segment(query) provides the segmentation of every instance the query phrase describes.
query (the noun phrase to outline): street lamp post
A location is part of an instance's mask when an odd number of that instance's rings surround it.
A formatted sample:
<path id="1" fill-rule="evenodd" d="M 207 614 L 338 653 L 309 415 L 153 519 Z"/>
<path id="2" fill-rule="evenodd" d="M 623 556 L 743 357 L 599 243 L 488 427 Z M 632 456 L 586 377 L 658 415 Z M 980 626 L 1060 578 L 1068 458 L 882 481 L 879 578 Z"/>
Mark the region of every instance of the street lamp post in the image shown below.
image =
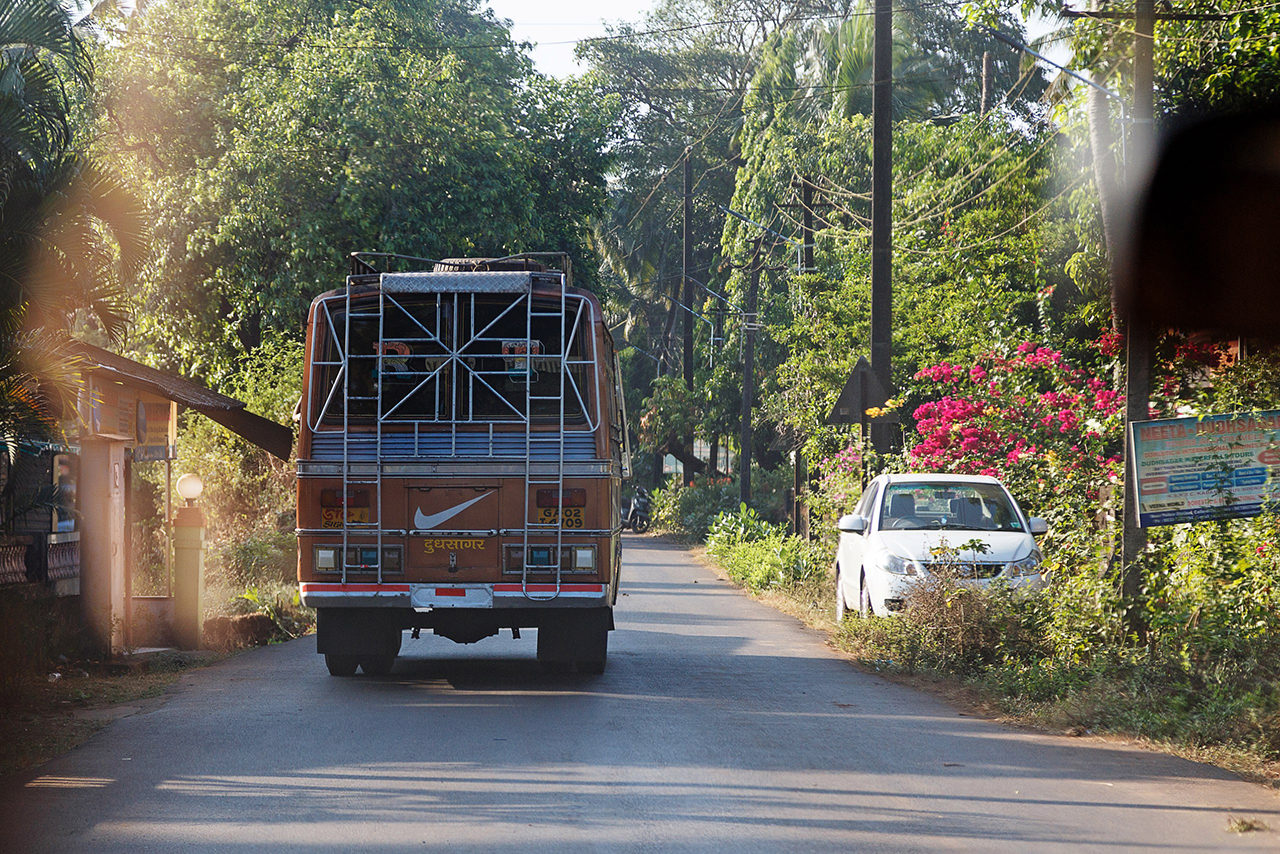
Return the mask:
<path id="1" fill-rule="evenodd" d="M 205 557 L 204 518 L 201 510 L 195 503 L 203 491 L 203 480 L 196 474 L 184 474 L 177 480 L 176 489 L 187 504 L 176 511 L 173 521 L 174 564 L 174 636 L 179 647 L 185 649 L 200 649 L 203 640 L 204 561 Z"/>

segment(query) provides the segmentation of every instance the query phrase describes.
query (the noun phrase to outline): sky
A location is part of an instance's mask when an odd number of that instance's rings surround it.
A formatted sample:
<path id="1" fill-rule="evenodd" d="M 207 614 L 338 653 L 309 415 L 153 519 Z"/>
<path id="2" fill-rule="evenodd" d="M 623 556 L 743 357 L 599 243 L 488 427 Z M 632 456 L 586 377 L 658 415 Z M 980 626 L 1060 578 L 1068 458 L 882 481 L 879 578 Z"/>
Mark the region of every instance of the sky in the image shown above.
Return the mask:
<path id="1" fill-rule="evenodd" d="M 487 0 L 486 4 L 498 17 L 511 20 L 513 37 L 518 41 L 527 41 L 535 44 L 532 55 L 539 71 L 562 79 L 586 70 L 574 61 L 575 42 L 580 39 L 605 35 L 605 22 L 639 22 L 643 14 L 655 6 L 656 0 L 526 0 Z M 1047 21 L 1035 20 L 1028 25 L 1030 39 L 1057 25 Z M 1068 51 L 1059 49 L 1049 51 L 1050 57 L 1060 62 L 1068 60 Z M 1085 3 L 1080 0 L 1072 5 L 1083 7 Z"/>
<path id="2" fill-rule="evenodd" d="M 538 0 L 487 0 L 487 5 L 497 16 L 513 22 L 513 37 L 518 41 L 529 41 L 537 44 L 532 54 L 538 69 L 546 74 L 562 78 L 583 71 L 574 61 L 574 40 L 606 34 L 603 20 L 636 22 L 655 4 L 654 0 Z"/>

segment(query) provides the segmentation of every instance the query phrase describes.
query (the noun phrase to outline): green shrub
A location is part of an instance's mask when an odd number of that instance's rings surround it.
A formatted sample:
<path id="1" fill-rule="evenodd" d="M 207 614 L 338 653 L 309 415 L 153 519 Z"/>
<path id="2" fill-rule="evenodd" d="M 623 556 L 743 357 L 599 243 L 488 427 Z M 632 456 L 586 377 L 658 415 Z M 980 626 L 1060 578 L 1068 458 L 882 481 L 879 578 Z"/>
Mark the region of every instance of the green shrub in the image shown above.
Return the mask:
<path id="1" fill-rule="evenodd" d="M 786 588 L 799 583 L 827 575 L 831 564 L 830 554 L 819 544 L 808 542 L 796 537 L 773 533 L 757 540 L 747 540 L 725 545 L 715 553 L 732 579 L 747 589 L 757 592 L 771 588 Z"/>
<path id="2" fill-rule="evenodd" d="M 687 486 L 677 477 L 673 477 L 652 493 L 653 500 L 652 511 L 654 524 L 666 532 L 699 541 L 704 540 L 715 518 L 722 513 L 734 513 L 740 506 L 740 489 L 737 477 L 715 478 L 700 476 L 694 479 L 694 486 Z M 787 517 L 786 496 L 791 477 L 790 470 L 771 472 L 753 468 L 752 508 L 763 521 L 775 524 L 783 523 Z"/>
<path id="3" fill-rule="evenodd" d="M 261 613 L 269 617 L 276 626 L 278 639 L 294 638 L 306 633 L 315 623 L 315 610 L 302 605 L 297 584 L 286 585 L 274 585 L 266 590 L 252 585 L 241 594 L 233 598 L 229 604 L 232 613 L 241 614 Z"/>
<path id="4" fill-rule="evenodd" d="M 652 510 L 654 524 L 659 528 L 671 533 L 701 541 L 705 538 L 712 522 L 719 513 L 737 508 L 739 501 L 739 490 L 736 481 L 729 479 L 696 479 L 694 486 L 686 486 L 677 478 L 672 478 L 662 487 L 654 491 Z"/>
<path id="5" fill-rule="evenodd" d="M 281 527 L 293 528 L 290 518 L 296 499 L 296 467 L 292 461 L 280 460 L 201 415 L 190 412 L 183 421 L 178 443 L 179 458 L 174 470 L 200 473 L 206 486 L 200 502 L 205 515 L 214 570 L 229 573 L 228 583 L 240 590 L 256 580 L 251 575 L 270 571 L 271 552 L 288 550 L 275 532 Z M 302 343 L 282 337 L 274 337 L 240 361 L 237 372 L 220 383 L 233 396 L 244 401 L 250 411 L 281 424 L 290 424 L 294 407 L 299 397 L 302 373 Z"/>
<path id="6" fill-rule="evenodd" d="M 253 532 L 241 541 L 216 543 L 210 553 L 210 571 L 221 575 L 228 587 L 239 590 L 248 588 L 292 583 L 296 580 L 297 552 L 296 535 L 290 531 Z"/>
<path id="7" fill-rule="evenodd" d="M 1026 598 L 996 585 L 985 592 L 962 587 L 940 573 L 909 597 L 907 610 L 896 617 L 846 621 L 838 637 L 864 662 L 879 669 L 960 675 L 1001 696 L 1010 712 L 1031 713 L 1052 724 L 1141 735 L 1198 747 L 1224 745 L 1248 750 L 1265 759 L 1280 759 L 1280 571 L 1275 518 L 1261 519 L 1187 526 L 1164 532 L 1146 559 L 1152 565 L 1141 605 L 1149 627 L 1146 645 L 1135 645 L 1124 637 L 1118 579 L 1090 569 L 1071 574 L 1058 570 L 1043 594 Z"/>
<path id="8" fill-rule="evenodd" d="M 772 524 L 766 521 L 754 509 L 740 503 L 738 509 L 732 512 L 720 512 L 711 523 L 706 538 L 708 549 L 714 554 L 724 551 L 744 542 L 760 540 L 785 533 L 783 526 Z"/>

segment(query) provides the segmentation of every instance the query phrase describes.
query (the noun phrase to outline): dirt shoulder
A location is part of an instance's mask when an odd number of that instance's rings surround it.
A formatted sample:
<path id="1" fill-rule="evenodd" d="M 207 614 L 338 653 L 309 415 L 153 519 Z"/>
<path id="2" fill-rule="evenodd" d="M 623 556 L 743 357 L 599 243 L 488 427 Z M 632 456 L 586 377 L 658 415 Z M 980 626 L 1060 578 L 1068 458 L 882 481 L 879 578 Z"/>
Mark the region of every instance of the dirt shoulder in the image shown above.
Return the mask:
<path id="1" fill-rule="evenodd" d="M 40 676 L 33 676 L 24 681 L 0 716 L 0 778 L 41 764 L 78 746 L 112 721 L 151 709 L 163 702 L 165 694 L 183 672 L 225 658 L 223 654 L 166 652 L 138 658 L 124 665 L 67 664 Z"/>

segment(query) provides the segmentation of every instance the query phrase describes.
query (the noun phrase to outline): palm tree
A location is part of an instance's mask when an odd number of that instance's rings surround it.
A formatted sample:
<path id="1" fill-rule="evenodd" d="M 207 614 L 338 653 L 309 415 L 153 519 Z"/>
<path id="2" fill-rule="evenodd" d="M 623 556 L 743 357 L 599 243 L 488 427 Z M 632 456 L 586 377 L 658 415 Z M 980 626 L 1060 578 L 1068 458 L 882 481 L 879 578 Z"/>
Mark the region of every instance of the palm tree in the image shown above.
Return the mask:
<path id="1" fill-rule="evenodd" d="M 83 35 L 57 0 L 0 0 L 0 441 L 11 460 L 24 444 L 59 438 L 58 417 L 76 391 L 75 361 L 61 346 L 75 311 L 86 310 L 109 336 L 118 337 L 125 327 L 124 284 L 137 269 L 146 248 L 146 226 L 140 206 L 107 171 L 76 151 L 69 92 L 92 82 L 92 67 Z"/>
<path id="2" fill-rule="evenodd" d="M 823 108 L 842 118 L 870 114 L 872 105 L 874 38 L 874 17 L 868 14 L 860 14 L 828 27 L 817 27 L 812 34 L 806 58 L 805 78 L 808 83 L 810 96 L 803 100 L 810 119 L 820 120 Z M 945 78 L 942 59 L 916 49 L 910 36 L 901 27 L 902 16 L 898 16 L 894 29 L 893 64 L 893 111 L 895 118 L 924 117 L 944 101 L 953 84 Z"/>
<path id="3" fill-rule="evenodd" d="M 69 120 L 68 85 L 85 85 L 91 80 L 92 68 L 86 47 L 64 8 L 49 0 L 0 0 L 0 203 L 5 199 L 23 169 L 40 177 L 70 148 L 72 136 Z"/>
<path id="4" fill-rule="evenodd" d="M 11 332 L 21 328 L 64 329 L 73 310 L 87 309 L 109 336 L 118 337 L 124 326 L 124 281 L 134 273 L 146 249 L 145 220 L 139 203 L 104 169 L 75 150 L 69 91 L 92 82 L 92 67 L 82 31 L 93 24 L 87 18 L 75 27 L 67 11 L 55 0 L 0 0 L 0 316 L 0 327 Z"/>

